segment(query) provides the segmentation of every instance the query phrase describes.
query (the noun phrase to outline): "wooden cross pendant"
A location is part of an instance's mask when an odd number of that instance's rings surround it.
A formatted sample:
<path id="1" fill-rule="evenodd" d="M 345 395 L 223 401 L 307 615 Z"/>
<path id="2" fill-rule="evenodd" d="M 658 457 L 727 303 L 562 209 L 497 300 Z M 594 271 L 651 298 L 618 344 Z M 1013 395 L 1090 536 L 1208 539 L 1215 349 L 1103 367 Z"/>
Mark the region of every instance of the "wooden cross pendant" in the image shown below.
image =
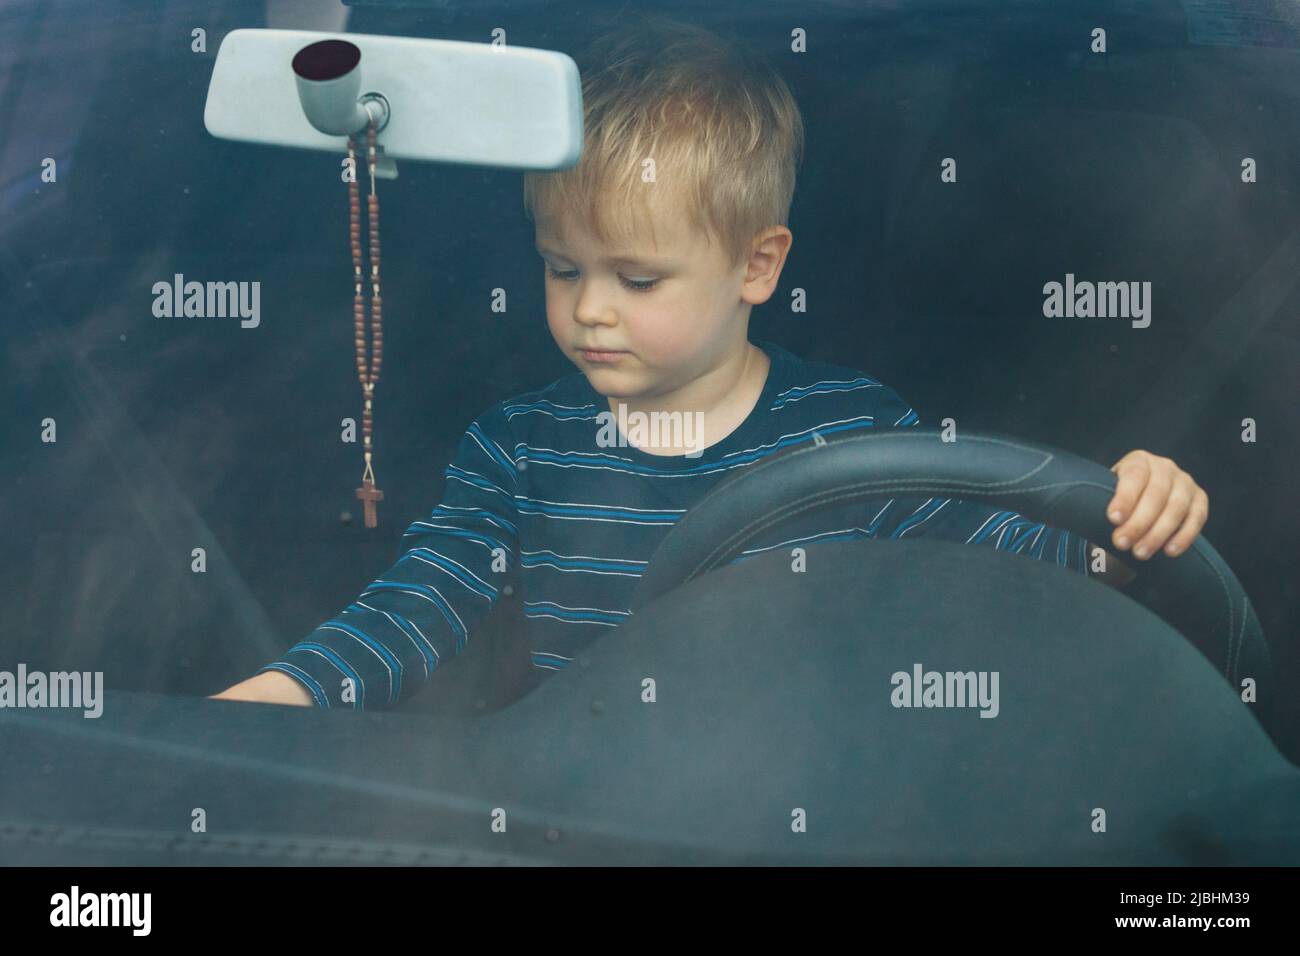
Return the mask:
<path id="1" fill-rule="evenodd" d="M 356 490 L 356 497 L 364 502 L 364 527 L 373 528 L 377 527 L 377 518 L 376 503 L 384 498 L 384 493 L 375 487 L 373 479 L 364 479 L 361 487 Z"/>

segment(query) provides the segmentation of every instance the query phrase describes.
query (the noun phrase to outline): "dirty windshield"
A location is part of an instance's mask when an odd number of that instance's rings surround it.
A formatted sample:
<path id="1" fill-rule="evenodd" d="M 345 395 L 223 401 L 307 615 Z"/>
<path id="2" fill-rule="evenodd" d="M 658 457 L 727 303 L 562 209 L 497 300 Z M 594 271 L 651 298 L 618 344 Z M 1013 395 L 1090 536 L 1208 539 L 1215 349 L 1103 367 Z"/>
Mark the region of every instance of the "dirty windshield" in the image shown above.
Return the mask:
<path id="1" fill-rule="evenodd" d="M 0 862 L 24 865 L 340 863 L 1165 865 L 1300 863 L 1300 607 L 1294 477 L 1300 462 L 1300 6 L 1281 0 L 1103 0 L 1099 3 L 844 0 L 641 4 L 432 0 L 0 1 L 0 269 L 5 403 L 0 694 Z"/>

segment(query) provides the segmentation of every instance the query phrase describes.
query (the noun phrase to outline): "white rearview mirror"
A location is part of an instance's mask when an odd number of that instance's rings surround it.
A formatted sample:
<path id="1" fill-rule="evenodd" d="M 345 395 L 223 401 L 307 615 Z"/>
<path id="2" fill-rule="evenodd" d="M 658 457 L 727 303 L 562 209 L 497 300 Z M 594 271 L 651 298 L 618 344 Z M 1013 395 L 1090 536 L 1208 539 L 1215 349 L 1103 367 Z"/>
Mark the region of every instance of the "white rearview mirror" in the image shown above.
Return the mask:
<path id="1" fill-rule="evenodd" d="M 382 152 L 377 175 L 394 179 L 397 159 L 537 170 L 563 169 L 577 163 L 582 145 L 582 103 L 578 69 L 570 56 L 554 51 L 447 40 L 265 29 L 238 29 L 225 36 L 218 52 L 204 112 L 205 127 L 213 136 L 239 141 L 345 153 L 347 135 L 361 132 L 374 115 Z"/>

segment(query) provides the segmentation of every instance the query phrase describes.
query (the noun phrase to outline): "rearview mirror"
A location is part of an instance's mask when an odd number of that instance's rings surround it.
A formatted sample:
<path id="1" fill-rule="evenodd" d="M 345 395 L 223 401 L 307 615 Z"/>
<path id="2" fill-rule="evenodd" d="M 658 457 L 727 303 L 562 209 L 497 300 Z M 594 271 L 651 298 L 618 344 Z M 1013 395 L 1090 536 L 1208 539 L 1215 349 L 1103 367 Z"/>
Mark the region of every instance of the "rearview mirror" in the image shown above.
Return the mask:
<path id="1" fill-rule="evenodd" d="M 364 130 L 370 115 L 376 117 L 382 154 L 378 174 L 384 178 L 396 177 L 395 159 L 539 170 L 563 169 L 577 162 L 582 145 L 582 102 L 578 70 L 572 58 L 555 51 L 448 40 L 265 29 L 238 29 L 225 35 L 217 55 L 204 112 L 205 127 L 213 136 L 233 140 L 342 153 L 346 151 L 346 135 Z"/>

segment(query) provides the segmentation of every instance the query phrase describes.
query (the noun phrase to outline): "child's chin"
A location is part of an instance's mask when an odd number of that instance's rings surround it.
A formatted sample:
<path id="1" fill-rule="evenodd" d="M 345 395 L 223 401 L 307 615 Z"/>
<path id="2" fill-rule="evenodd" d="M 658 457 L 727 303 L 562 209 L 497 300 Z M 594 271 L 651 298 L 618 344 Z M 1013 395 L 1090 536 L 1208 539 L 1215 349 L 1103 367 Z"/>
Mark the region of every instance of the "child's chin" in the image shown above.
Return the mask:
<path id="1" fill-rule="evenodd" d="M 640 392 L 629 383 L 612 373 L 612 370 L 592 369 L 584 372 L 592 388 L 603 396 L 610 398 L 630 398 L 635 396 Z"/>

